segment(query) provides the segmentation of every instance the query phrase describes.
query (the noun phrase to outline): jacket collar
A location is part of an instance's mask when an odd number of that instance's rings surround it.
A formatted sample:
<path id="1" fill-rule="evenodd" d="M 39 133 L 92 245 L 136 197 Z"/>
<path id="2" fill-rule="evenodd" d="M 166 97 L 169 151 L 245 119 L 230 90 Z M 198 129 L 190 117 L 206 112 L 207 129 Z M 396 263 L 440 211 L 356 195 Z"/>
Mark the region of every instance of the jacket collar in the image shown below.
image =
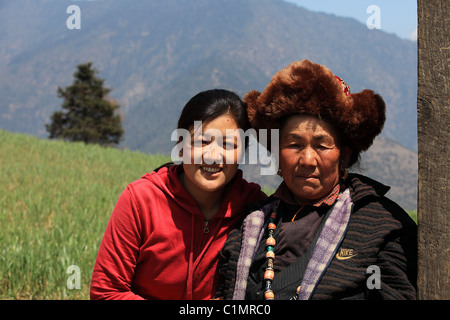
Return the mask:
<path id="1" fill-rule="evenodd" d="M 384 196 L 390 189 L 390 187 L 363 175 L 352 173 L 351 172 L 345 182 L 346 186 L 348 186 L 350 190 L 350 194 L 353 202 L 356 203 L 366 198 L 374 197 L 378 198 Z"/>
<path id="2" fill-rule="evenodd" d="M 202 215 L 196 202 L 193 198 L 187 191 L 182 184 L 179 177 L 183 172 L 183 166 L 181 165 L 166 165 L 161 167 L 154 171 L 145 174 L 142 178 L 150 181 L 165 194 L 166 197 L 170 198 L 181 207 L 188 212 L 195 215 Z M 249 184 L 244 178 L 240 168 L 236 174 L 226 187 L 225 195 L 218 213 L 213 218 L 230 218 L 242 214 L 242 209 L 246 202 L 252 201 L 249 199 L 259 199 L 260 187 L 255 184 Z"/>

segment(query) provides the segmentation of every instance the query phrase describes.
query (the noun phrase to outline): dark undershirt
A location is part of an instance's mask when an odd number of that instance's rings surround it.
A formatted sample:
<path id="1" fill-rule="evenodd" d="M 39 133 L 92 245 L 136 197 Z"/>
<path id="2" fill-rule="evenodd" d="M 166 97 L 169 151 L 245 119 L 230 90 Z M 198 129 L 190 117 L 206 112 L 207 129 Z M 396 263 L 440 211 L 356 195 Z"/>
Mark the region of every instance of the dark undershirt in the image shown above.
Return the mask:
<path id="1" fill-rule="evenodd" d="M 274 266 L 275 275 L 274 282 L 277 281 L 277 274 L 295 262 L 304 255 L 306 251 L 311 252 L 312 248 L 310 247 L 317 234 L 319 228 L 324 217 L 329 210 L 330 206 L 323 206 L 319 207 L 313 206 L 306 206 L 298 213 L 293 222 L 290 222 L 295 214 L 301 207 L 297 205 L 290 205 L 280 201 L 277 211 L 276 229 L 274 235 L 276 240 Z M 266 248 L 265 242 L 267 238 L 267 226 L 265 226 L 265 234 L 259 246 L 253 262 L 251 266 L 246 293 L 246 299 L 263 299 L 264 282 L 263 277 L 265 269 L 267 266 L 267 259 L 265 258 Z M 293 292 L 286 294 L 293 296 L 295 292 L 293 288 Z M 295 275 L 300 279 L 304 276 L 302 275 Z M 309 258 L 305 262 L 304 269 L 309 259 Z"/>
<path id="2" fill-rule="evenodd" d="M 292 216 L 301 208 L 298 206 L 293 206 L 285 204 L 281 201 L 279 210 L 282 212 L 282 221 L 280 230 L 276 239 L 274 269 L 276 272 L 281 270 L 290 265 L 303 255 L 311 243 L 318 229 L 324 215 L 328 210 L 329 206 L 323 207 L 305 206 L 297 215 L 294 221 L 291 222 Z"/>

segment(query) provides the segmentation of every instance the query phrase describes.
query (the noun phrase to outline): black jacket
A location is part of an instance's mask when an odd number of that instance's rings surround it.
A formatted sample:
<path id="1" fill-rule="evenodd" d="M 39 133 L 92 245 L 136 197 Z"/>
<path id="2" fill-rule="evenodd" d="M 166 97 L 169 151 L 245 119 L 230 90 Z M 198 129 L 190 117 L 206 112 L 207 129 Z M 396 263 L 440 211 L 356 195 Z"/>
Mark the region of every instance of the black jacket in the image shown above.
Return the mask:
<path id="1" fill-rule="evenodd" d="M 316 284 L 310 299 L 416 299 L 417 259 L 417 226 L 407 213 L 394 202 L 384 196 L 390 188 L 365 176 L 354 174 L 350 174 L 345 183 L 349 188 L 353 206 L 352 212 L 343 238 L 335 253 L 330 260 L 325 271 Z M 236 266 L 240 255 L 243 229 L 239 228 L 231 233 L 223 249 L 220 268 L 223 278 L 223 282 L 218 294 L 226 299 L 232 299 L 235 285 L 236 273 Z M 304 272 L 304 264 L 300 263 L 298 268 L 294 266 L 286 277 L 299 278 L 303 276 L 297 272 Z M 271 197 L 258 204 L 260 207 L 275 199 Z"/>

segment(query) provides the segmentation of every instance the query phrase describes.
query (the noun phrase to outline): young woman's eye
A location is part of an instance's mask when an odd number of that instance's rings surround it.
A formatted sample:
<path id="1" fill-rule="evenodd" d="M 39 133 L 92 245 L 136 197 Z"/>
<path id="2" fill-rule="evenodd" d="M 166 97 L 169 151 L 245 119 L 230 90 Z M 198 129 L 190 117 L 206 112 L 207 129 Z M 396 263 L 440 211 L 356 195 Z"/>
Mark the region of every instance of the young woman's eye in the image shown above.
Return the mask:
<path id="1" fill-rule="evenodd" d="M 209 142 L 209 141 L 202 139 L 196 139 L 192 140 L 192 146 L 196 147 L 200 146 L 204 146 L 208 144 Z"/>
<path id="2" fill-rule="evenodd" d="M 233 142 L 224 142 L 223 144 L 223 148 L 227 150 L 237 149 L 235 148 L 237 148 L 237 144 L 236 144 Z"/>

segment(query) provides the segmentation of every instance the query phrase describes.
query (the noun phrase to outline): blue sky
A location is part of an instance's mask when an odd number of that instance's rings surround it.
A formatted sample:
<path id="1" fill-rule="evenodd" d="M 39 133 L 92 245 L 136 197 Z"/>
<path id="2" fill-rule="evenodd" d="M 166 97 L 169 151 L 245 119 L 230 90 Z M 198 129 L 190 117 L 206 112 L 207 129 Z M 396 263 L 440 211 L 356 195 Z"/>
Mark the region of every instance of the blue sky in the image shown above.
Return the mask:
<path id="1" fill-rule="evenodd" d="M 380 26 L 382 30 L 388 33 L 393 33 L 404 39 L 416 40 L 417 30 L 417 0 L 284 0 L 287 2 L 294 3 L 313 11 L 329 13 L 339 16 L 354 18 L 362 23 L 366 24 L 367 19 L 371 16 L 371 13 L 367 13 L 367 8 L 372 5 L 377 5 L 380 9 Z"/>

